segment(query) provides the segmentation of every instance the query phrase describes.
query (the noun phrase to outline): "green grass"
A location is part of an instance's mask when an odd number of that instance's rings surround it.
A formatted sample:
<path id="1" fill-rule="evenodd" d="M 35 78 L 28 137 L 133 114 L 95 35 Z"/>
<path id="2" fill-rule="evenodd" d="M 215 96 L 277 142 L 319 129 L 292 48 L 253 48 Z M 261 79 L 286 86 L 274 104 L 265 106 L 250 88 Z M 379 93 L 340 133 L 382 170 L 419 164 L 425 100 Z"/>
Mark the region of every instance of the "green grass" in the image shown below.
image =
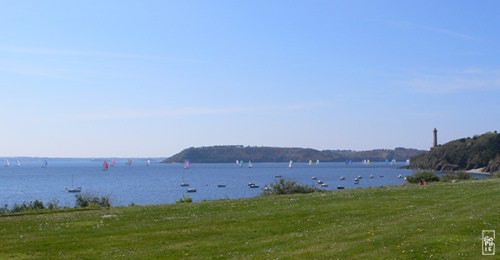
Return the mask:
<path id="1" fill-rule="evenodd" d="M 500 215 L 500 179 L 454 183 L 433 183 L 428 186 L 413 185 L 393 187 L 359 189 L 296 195 L 268 196 L 251 199 L 214 201 L 198 203 L 149 206 L 113 207 L 109 209 L 95 210 L 41 211 L 45 214 L 25 214 L 0 217 L 0 259 L 19 258 L 51 258 L 105 259 L 112 258 L 145 259 L 200 258 L 263 259 L 287 258 L 315 259 L 444 259 L 481 259 L 481 231 L 486 229 L 499 231 Z"/>

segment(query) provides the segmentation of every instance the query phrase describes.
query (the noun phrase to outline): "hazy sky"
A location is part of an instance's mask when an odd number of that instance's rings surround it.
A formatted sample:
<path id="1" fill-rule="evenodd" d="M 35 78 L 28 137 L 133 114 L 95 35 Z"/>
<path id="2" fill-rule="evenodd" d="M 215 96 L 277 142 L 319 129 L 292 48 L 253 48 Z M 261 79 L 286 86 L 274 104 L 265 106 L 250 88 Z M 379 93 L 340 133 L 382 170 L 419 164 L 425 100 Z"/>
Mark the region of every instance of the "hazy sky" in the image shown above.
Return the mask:
<path id="1" fill-rule="evenodd" d="M 114 156 L 167 157 L 187 147 L 231 144 L 328 149 L 349 149 L 358 150 L 402 147 L 427 149 L 432 145 L 432 128 L 438 128 L 440 143 L 500 129 L 500 1 L 422 1 L 291 0 L 197 1 L 26 1 L 0 0 L 0 141 L 0 156 L 103 157 Z"/>

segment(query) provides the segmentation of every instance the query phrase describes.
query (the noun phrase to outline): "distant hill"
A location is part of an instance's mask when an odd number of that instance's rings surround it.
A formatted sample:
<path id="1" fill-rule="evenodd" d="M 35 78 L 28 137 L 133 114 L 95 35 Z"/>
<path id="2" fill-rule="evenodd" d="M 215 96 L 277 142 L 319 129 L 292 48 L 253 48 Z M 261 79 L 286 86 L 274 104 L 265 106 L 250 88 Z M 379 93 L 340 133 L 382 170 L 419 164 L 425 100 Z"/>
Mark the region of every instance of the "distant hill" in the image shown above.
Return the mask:
<path id="1" fill-rule="evenodd" d="M 483 168 L 485 172 L 496 172 L 500 171 L 500 135 L 496 131 L 477 136 L 464 138 L 452 141 L 440 146 L 433 148 L 428 152 L 412 158 L 411 162 L 409 167 L 413 169 L 424 169 L 440 171 L 446 171 L 467 170 Z"/>
<path id="2" fill-rule="evenodd" d="M 188 148 L 163 161 L 164 163 L 181 162 L 188 160 L 194 163 L 230 163 L 239 160 L 258 162 L 287 162 L 292 159 L 295 162 L 306 162 L 310 160 L 315 160 L 335 162 L 343 162 L 347 160 L 358 161 L 366 159 L 373 161 L 382 161 L 394 159 L 398 161 L 402 161 L 425 152 L 425 151 L 415 149 L 397 148 L 393 150 L 383 149 L 367 151 L 335 150 L 327 150 L 321 151 L 309 148 L 292 148 L 262 147 L 233 145 L 231 146 L 216 146 L 193 148 L 195 147 Z"/>

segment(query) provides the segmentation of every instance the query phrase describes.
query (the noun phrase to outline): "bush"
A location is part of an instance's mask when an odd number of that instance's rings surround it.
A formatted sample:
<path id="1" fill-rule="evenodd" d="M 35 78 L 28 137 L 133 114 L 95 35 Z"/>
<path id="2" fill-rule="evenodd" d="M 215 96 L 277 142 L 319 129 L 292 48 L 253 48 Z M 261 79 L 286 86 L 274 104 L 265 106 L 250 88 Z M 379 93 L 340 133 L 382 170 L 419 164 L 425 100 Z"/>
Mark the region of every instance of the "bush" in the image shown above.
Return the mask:
<path id="1" fill-rule="evenodd" d="M 0 208 L 0 214 L 4 214 L 9 213 L 8 207 L 7 203 L 6 205 L 5 203 L 3 208 Z"/>
<path id="2" fill-rule="evenodd" d="M 51 200 L 53 201 L 49 201 L 47 204 L 47 208 L 50 209 L 58 209 L 60 208 L 59 203 L 59 201 L 57 200 Z"/>
<path id="3" fill-rule="evenodd" d="M 471 179 L 471 174 L 467 172 L 461 171 L 459 172 L 450 172 L 446 173 L 441 177 L 441 181 L 447 182 L 453 180 L 467 180 Z"/>
<path id="4" fill-rule="evenodd" d="M 407 181 L 410 183 L 420 183 L 421 181 L 434 182 L 439 181 L 439 177 L 438 177 L 433 173 L 435 172 L 427 171 L 419 171 L 417 172 L 416 172 L 412 175 L 407 177 Z"/>
<path id="5" fill-rule="evenodd" d="M 191 203 L 193 201 L 191 197 L 185 196 L 183 196 L 183 198 L 179 200 L 176 201 L 176 203 Z"/>
<path id="6" fill-rule="evenodd" d="M 295 180 L 289 180 L 281 179 L 276 183 L 265 187 L 263 193 L 265 195 L 279 195 L 290 194 L 303 193 L 301 194 L 316 192 L 321 190 L 313 186 L 301 185 L 297 184 Z"/>
<path id="7" fill-rule="evenodd" d="M 3 213 L 16 213 L 33 210 L 40 210 L 45 209 L 45 207 L 42 201 L 36 200 L 35 201 L 29 202 L 30 203 L 24 202 L 21 204 L 20 204 L 15 203 L 11 210 L 8 210 L 8 206 L 4 204 L 4 208 L 0 210 Z"/>
<path id="8" fill-rule="evenodd" d="M 105 196 L 99 197 L 99 196 L 88 193 L 83 193 L 85 194 L 77 194 L 76 197 L 76 206 L 74 207 L 78 207 L 85 208 L 91 206 L 104 207 L 109 208 L 107 207 L 111 207 L 111 204 L 109 196 Z"/>

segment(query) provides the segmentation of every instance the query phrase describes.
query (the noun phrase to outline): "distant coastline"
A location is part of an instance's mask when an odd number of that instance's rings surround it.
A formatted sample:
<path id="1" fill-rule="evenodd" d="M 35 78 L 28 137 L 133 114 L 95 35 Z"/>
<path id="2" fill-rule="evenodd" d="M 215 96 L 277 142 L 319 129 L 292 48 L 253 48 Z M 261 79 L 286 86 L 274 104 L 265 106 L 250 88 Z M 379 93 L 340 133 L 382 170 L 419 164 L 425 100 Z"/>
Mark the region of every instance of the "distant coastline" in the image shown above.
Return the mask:
<path id="1" fill-rule="evenodd" d="M 365 151 L 339 150 L 319 150 L 308 148 L 259 147 L 255 146 L 229 145 L 223 145 L 221 146 L 197 147 L 188 148 L 162 161 L 164 163 L 178 163 L 187 160 L 196 163 L 233 163 L 237 160 L 246 162 L 250 161 L 255 162 L 286 162 L 290 161 L 297 162 L 319 161 L 326 162 L 346 162 L 350 161 L 354 162 L 368 160 L 375 162 L 392 161 L 390 160 L 405 161 L 417 155 L 425 153 L 427 151 L 400 147 L 393 149 L 380 149 Z"/>

